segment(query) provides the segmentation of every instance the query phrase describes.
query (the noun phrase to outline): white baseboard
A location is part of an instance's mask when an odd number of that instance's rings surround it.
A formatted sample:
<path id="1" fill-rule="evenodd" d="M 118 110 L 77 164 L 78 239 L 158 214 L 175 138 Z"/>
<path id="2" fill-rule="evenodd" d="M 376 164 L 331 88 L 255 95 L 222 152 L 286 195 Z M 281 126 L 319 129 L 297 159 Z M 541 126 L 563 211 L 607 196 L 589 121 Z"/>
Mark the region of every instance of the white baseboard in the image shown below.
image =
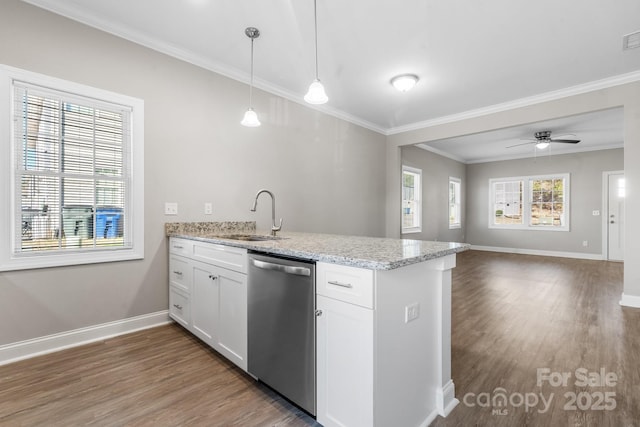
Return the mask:
<path id="1" fill-rule="evenodd" d="M 143 315 L 116 321 L 73 330 L 0 346 L 0 365 L 3 365 L 25 359 L 69 348 L 136 331 L 166 324 L 171 322 L 167 310 Z"/>
<path id="2" fill-rule="evenodd" d="M 449 380 L 443 387 L 436 390 L 436 408 L 439 415 L 446 417 L 455 407 L 459 402 L 459 400 L 455 398 L 455 387 L 453 381 Z"/>
<path id="3" fill-rule="evenodd" d="M 603 260 L 602 254 L 594 254 L 570 252 L 554 251 L 529 249 L 517 248 L 495 247 L 487 246 L 471 245 L 471 249 L 474 250 L 496 252 L 543 256 L 569 258 L 591 260 Z"/>
<path id="4" fill-rule="evenodd" d="M 620 301 L 620 305 L 623 306 L 636 308 L 640 308 L 640 296 L 631 295 L 627 295 L 623 293 Z"/>

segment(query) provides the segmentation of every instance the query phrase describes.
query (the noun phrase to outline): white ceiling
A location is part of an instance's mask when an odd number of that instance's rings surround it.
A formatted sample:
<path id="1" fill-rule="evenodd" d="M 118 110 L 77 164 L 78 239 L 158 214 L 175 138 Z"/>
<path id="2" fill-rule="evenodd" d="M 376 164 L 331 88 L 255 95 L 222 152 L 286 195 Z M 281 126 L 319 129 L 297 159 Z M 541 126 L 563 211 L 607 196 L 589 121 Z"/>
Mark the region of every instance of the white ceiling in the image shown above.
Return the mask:
<path id="1" fill-rule="evenodd" d="M 475 163 L 562 154 L 617 148 L 623 148 L 623 108 L 618 108 L 567 117 L 498 130 L 435 141 L 417 145 L 420 147 L 446 156 L 465 163 Z M 573 134 L 568 139 L 577 139 L 581 141 L 577 144 L 553 143 L 547 148 L 540 150 L 536 148 L 534 134 L 538 131 L 551 131 L 551 137 L 560 139 L 569 134 Z"/>
<path id="2" fill-rule="evenodd" d="M 489 0 L 318 0 L 319 77 L 324 82 L 330 101 L 323 106 L 313 107 L 385 134 L 421 127 L 462 115 L 478 114 L 515 103 L 533 103 L 541 96 L 561 96 L 565 89 L 601 87 L 617 82 L 640 80 L 640 49 L 622 51 L 622 35 L 640 30 L 640 0 Z M 248 26 L 258 27 L 262 35 L 255 42 L 255 86 L 300 103 L 314 75 L 313 0 L 23 0 L 244 82 L 249 82 L 250 43 L 243 31 Z M 400 94 L 388 83 L 392 76 L 404 73 L 415 73 L 422 79 L 412 91 Z M 567 122 L 577 132 L 576 123 Z"/>

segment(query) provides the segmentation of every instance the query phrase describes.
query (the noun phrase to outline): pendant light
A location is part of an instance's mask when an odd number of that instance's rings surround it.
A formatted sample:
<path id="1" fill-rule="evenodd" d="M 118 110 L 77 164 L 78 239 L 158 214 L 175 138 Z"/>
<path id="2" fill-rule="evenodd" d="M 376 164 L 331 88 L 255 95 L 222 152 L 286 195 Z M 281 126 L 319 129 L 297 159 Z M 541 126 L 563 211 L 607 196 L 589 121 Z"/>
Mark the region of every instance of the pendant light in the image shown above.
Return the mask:
<path id="1" fill-rule="evenodd" d="M 245 113 L 243 120 L 241 121 L 241 125 L 248 127 L 257 127 L 261 125 L 256 113 L 255 112 L 252 107 L 252 99 L 253 77 L 253 53 L 254 39 L 259 37 L 260 33 L 258 29 L 254 27 L 248 27 L 245 29 L 245 33 L 251 40 L 251 71 L 250 86 L 249 107 Z"/>
<path id="2" fill-rule="evenodd" d="M 309 87 L 308 91 L 304 98 L 307 103 L 314 104 L 323 104 L 327 102 L 328 98 L 325 92 L 324 86 L 323 86 L 318 77 L 318 54 L 317 31 L 317 7 L 316 0 L 314 0 L 314 23 L 315 45 L 315 79 Z"/>

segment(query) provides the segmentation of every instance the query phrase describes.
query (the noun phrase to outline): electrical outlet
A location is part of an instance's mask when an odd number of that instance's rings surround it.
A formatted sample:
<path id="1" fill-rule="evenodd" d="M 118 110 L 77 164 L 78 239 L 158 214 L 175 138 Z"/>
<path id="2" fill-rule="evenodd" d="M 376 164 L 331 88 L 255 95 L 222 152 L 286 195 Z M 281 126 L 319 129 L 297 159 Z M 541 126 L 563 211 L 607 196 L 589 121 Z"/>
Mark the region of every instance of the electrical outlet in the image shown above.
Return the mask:
<path id="1" fill-rule="evenodd" d="M 209 215 L 213 214 L 212 213 L 212 203 L 210 202 L 206 202 L 204 205 L 204 214 Z"/>
<path id="2" fill-rule="evenodd" d="M 178 204 L 174 202 L 165 202 L 165 206 L 164 211 L 165 215 L 177 215 L 178 213 Z"/>
<path id="3" fill-rule="evenodd" d="M 600 215 L 600 211 L 598 210 L 593 210 L 592 213 L 593 216 L 598 216 Z"/>
<path id="4" fill-rule="evenodd" d="M 583 247 L 588 247 L 588 242 L 589 241 L 585 240 L 583 242 Z"/>
<path id="5" fill-rule="evenodd" d="M 414 320 L 418 318 L 420 314 L 420 308 L 419 303 L 415 303 L 407 306 L 405 306 L 405 323 L 407 323 Z"/>

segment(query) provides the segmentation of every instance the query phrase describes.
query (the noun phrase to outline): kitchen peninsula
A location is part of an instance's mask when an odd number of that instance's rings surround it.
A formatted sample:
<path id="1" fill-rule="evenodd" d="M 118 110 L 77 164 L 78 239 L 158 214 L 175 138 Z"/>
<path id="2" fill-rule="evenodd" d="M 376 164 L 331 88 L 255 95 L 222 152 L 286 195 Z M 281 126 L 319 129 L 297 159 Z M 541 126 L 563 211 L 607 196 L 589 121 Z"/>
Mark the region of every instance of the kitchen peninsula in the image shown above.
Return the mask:
<path id="1" fill-rule="evenodd" d="M 316 262 L 316 297 L 317 421 L 327 427 L 335 425 L 358 426 L 383 426 L 390 425 L 427 426 L 438 414 L 445 416 L 458 404 L 451 376 L 451 269 L 455 267 L 456 253 L 469 249 L 467 244 L 306 233 L 282 232 L 275 238 L 257 234 L 254 222 L 220 222 L 216 223 L 166 223 L 165 230 L 170 239 L 170 316 L 246 371 L 246 307 L 242 298 L 246 297 L 247 253 L 252 252 Z M 198 307 L 204 303 L 194 292 L 194 276 L 189 263 L 195 263 L 202 272 L 204 266 L 210 265 L 208 277 L 220 278 L 216 286 L 222 286 L 226 277 L 233 300 L 227 303 L 220 299 L 225 295 L 211 296 L 211 303 L 220 305 L 220 318 L 208 310 L 209 321 L 220 320 L 220 326 L 212 326 L 210 331 L 198 325 Z"/>

